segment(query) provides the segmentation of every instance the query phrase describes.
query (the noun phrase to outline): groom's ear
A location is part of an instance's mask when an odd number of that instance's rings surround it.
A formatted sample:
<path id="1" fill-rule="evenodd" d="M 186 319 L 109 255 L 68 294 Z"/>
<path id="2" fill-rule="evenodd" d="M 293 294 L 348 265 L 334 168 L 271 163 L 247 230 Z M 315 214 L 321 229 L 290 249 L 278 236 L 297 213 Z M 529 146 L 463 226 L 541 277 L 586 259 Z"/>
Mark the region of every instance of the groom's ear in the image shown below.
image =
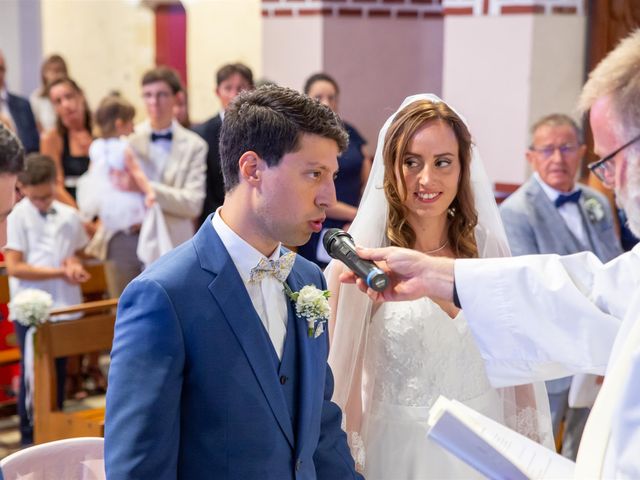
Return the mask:
<path id="1" fill-rule="evenodd" d="M 262 158 L 254 151 L 247 151 L 239 158 L 239 175 L 240 179 L 252 185 L 256 185 L 261 181 L 262 171 L 265 168 L 266 164 Z"/>

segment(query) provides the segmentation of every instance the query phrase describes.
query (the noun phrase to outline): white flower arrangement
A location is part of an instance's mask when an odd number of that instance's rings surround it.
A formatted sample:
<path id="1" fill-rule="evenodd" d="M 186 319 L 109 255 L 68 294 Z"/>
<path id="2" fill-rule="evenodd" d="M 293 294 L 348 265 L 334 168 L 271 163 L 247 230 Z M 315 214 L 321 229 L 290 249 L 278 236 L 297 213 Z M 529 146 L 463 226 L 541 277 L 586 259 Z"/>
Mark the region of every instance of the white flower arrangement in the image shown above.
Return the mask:
<path id="1" fill-rule="evenodd" d="M 18 293 L 11 301 L 9 305 L 10 311 L 10 318 L 15 321 L 25 326 L 37 326 L 48 321 L 50 312 L 53 305 L 53 300 L 51 295 L 44 291 L 37 289 L 27 289 Z"/>
<path id="2" fill-rule="evenodd" d="M 605 214 L 604 209 L 601 203 L 595 198 L 590 198 L 585 201 L 584 206 L 588 217 L 592 224 L 600 221 L 604 218 Z"/>
<path id="3" fill-rule="evenodd" d="M 328 300 L 330 293 L 328 290 L 321 290 L 313 285 L 306 285 L 297 292 L 293 292 L 285 282 L 285 292 L 289 298 L 295 302 L 296 313 L 307 321 L 309 338 L 317 338 L 324 332 L 326 324 L 330 315 L 330 307 Z"/>

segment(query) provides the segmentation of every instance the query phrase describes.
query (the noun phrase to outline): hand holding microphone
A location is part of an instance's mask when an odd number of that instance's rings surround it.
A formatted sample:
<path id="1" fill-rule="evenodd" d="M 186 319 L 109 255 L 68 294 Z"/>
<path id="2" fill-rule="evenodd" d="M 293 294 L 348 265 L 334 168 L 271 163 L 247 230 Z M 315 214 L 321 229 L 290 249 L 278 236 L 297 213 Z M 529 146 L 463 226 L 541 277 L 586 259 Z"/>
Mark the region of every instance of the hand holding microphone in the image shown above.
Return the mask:
<path id="1" fill-rule="evenodd" d="M 335 228 L 327 230 L 323 237 L 323 244 L 328 254 L 333 258 L 342 262 L 367 284 L 368 287 L 378 292 L 382 292 L 387 286 L 389 282 L 387 275 L 371 261 L 362 259 L 357 255 L 353 239 L 349 234 L 342 230 Z"/>

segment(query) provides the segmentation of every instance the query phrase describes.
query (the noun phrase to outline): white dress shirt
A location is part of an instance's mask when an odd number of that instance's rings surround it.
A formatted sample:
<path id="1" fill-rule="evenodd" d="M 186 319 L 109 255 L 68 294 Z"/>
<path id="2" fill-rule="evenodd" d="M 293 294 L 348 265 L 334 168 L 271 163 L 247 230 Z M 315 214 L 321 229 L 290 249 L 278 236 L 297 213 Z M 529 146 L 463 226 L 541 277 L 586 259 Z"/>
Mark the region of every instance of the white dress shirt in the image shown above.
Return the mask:
<path id="1" fill-rule="evenodd" d="M 275 277 L 268 275 L 261 282 L 249 283 L 251 269 L 257 266 L 263 255 L 233 231 L 224 221 L 221 217 L 218 208 L 212 219 L 212 225 L 228 252 L 243 281 L 253 305 L 264 326 L 268 333 L 279 359 L 282 358 L 286 334 L 288 314 L 287 309 L 287 302 L 282 282 L 278 281 Z M 280 258 L 280 244 L 267 259 L 274 260 Z"/>
<path id="2" fill-rule="evenodd" d="M 590 242 L 588 238 L 578 204 L 571 202 L 567 202 L 557 208 L 559 214 L 561 215 L 572 234 L 586 247 L 590 247 Z M 561 194 L 568 195 L 580 189 L 576 188 L 568 192 L 561 192 L 553 188 L 544 182 L 540 177 L 536 171 L 533 175 L 540 185 L 542 189 L 554 205 L 556 200 Z"/>
<path id="3" fill-rule="evenodd" d="M 149 157 L 154 160 L 155 172 L 151 173 L 145 172 L 151 181 L 162 182 L 163 174 L 168 162 L 170 156 L 173 143 L 173 140 L 163 139 L 158 139 L 155 141 L 149 141 Z M 151 130 L 149 134 L 153 133 L 163 135 L 161 134 L 173 133 L 173 122 L 172 126 L 166 129 L 160 130 Z"/>
<path id="4" fill-rule="evenodd" d="M 14 208 L 8 218 L 8 237 L 5 249 L 22 252 L 24 262 L 35 266 L 48 267 L 60 267 L 64 259 L 73 255 L 87 244 L 88 238 L 82 225 L 80 217 L 76 210 L 57 201 L 53 201 L 51 209 L 55 212 L 43 216 L 28 198 L 23 198 Z M 21 291 L 30 288 L 44 290 L 53 296 L 54 308 L 75 305 L 82 302 L 81 290 L 79 285 L 69 283 L 64 278 L 54 278 L 42 280 L 29 280 L 9 277 L 9 285 L 12 298 Z"/>

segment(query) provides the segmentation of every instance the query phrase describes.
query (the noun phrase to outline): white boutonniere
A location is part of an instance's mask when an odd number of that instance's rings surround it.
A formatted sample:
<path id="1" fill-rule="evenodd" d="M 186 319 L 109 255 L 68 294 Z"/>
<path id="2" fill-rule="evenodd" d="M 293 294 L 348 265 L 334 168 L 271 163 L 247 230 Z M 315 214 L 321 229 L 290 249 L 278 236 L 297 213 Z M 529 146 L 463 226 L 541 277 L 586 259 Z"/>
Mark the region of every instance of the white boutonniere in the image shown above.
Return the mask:
<path id="1" fill-rule="evenodd" d="M 37 289 L 27 289 L 18 293 L 11 301 L 9 305 L 11 319 L 27 327 L 34 326 L 36 327 L 44 322 L 48 321 L 53 302 L 52 296 L 47 292 Z"/>
<path id="2" fill-rule="evenodd" d="M 284 286 L 286 295 L 293 301 L 295 305 L 296 313 L 307 321 L 308 331 L 309 338 L 317 338 L 324 332 L 326 324 L 330 315 L 330 307 L 328 300 L 330 293 L 328 290 L 321 290 L 313 285 L 306 285 L 297 292 L 293 292 L 285 282 Z"/>
<path id="3" fill-rule="evenodd" d="M 592 224 L 601 221 L 604 217 L 605 213 L 602 205 L 596 198 L 590 198 L 585 201 L 584 205 L 587 215 Z"/>

